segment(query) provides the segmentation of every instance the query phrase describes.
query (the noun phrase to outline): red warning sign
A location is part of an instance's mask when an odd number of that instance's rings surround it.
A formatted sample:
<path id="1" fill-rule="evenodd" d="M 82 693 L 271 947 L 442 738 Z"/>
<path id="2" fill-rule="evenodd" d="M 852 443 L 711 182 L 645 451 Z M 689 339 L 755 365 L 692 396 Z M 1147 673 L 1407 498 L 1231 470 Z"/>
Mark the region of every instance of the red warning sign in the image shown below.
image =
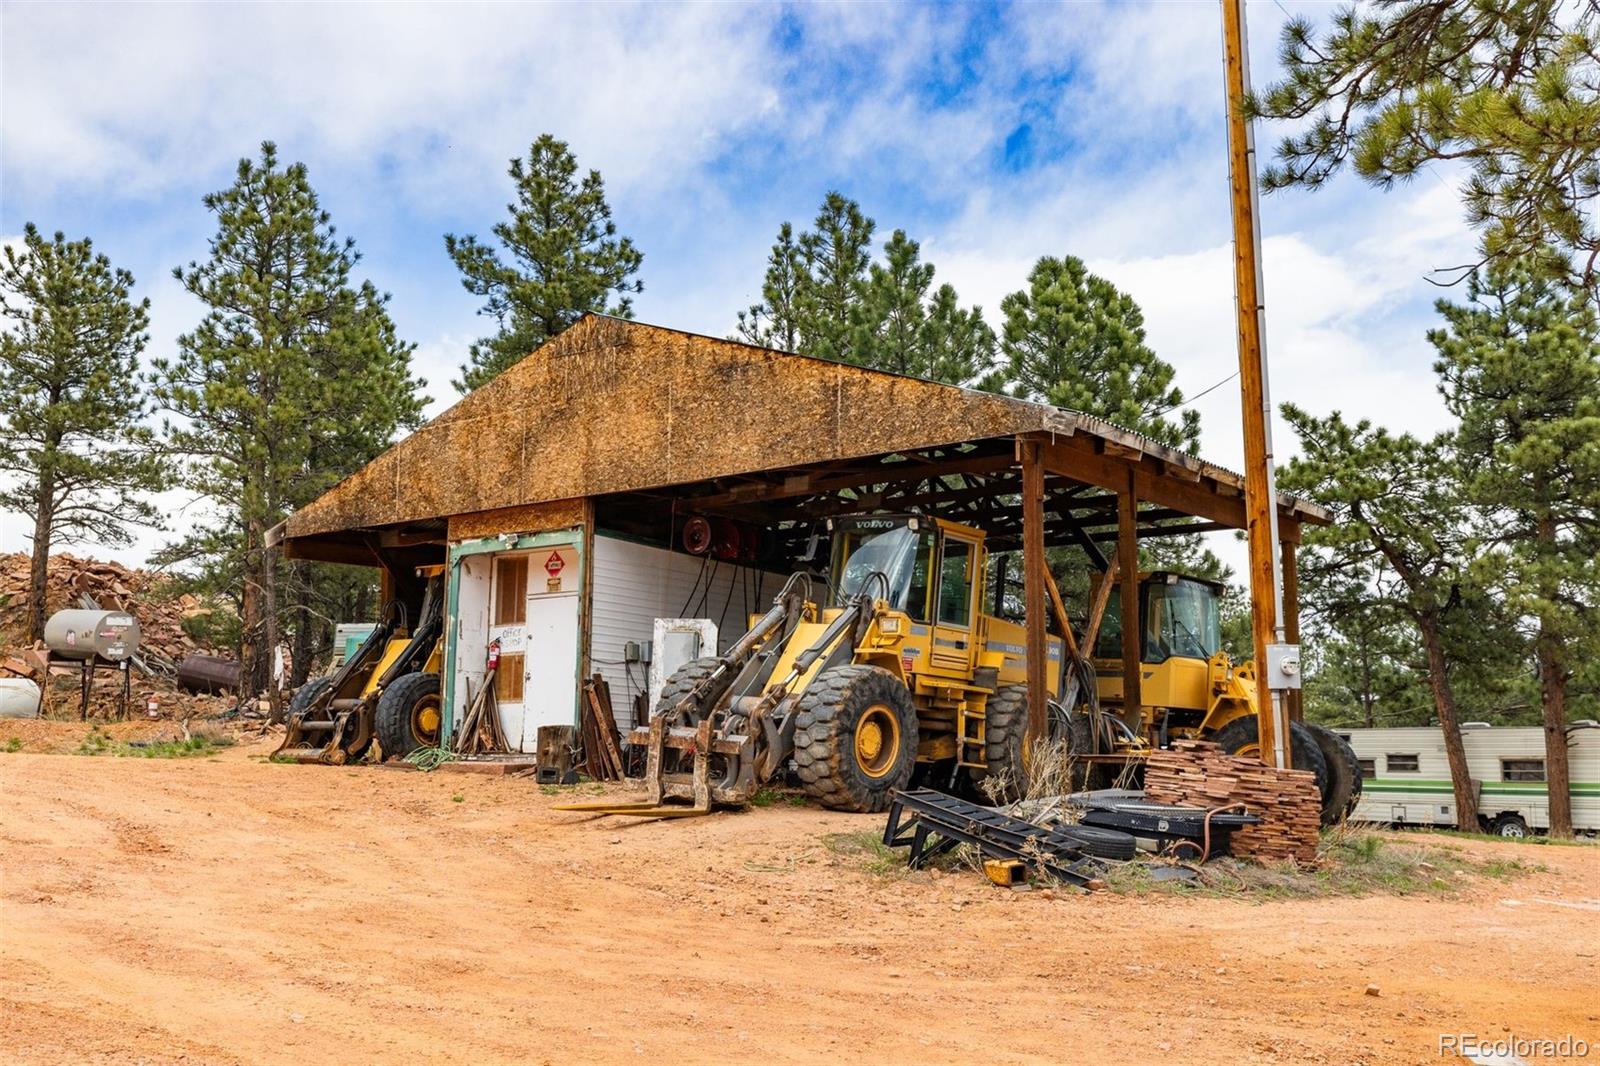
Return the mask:
<path id="1" fill-rule="evenodd" d="M 544 567 L 549 575 L 553 577 L 558 576 L 564 567 L 564 563 L 558 551 L 552 553 L 545 562 Z"/>

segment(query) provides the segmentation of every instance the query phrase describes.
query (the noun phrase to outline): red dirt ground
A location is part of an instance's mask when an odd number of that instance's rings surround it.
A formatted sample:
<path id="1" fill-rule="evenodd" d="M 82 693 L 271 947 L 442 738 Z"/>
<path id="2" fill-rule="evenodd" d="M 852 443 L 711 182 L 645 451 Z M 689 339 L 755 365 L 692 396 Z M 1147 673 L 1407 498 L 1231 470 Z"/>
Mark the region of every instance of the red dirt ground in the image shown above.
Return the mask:
<path id="1" fill-rule="evenodd" d="M 0 1042 L 6 1062 L 819 1062 L 1436 1062 L 1439 1032 L 1583 1037 L 1600 1049 L 1600 848 L 1467 842 L 1473 854 L 1518 857 L 1549 868 L 1511 881 L 1473 879 L 1458 896 L 1249 902 L 1234 899 L 1013 894 L 963 872 L 880 877 L 823 845 L 826 834 L 878 830 L 882 819 L 780 805 L 710 818 L 633 825 L 551 810 L 556 799 L 525 780 L 264 763 L 260 743 L 186 761 L 0 753 Z"/>

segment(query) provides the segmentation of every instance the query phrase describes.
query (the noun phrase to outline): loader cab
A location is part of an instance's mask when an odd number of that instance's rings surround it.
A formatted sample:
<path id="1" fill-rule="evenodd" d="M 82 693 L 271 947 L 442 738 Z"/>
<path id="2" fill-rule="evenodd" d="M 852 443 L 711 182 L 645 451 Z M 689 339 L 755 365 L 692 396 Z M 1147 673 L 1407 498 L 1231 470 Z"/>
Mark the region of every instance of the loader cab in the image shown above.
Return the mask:
<path id="1" fill-rule="evenodd" d="M 1161 664 L 1173 659 L 1209 660 L 1222 649 L 1220 603 L 1224 587 L 1221 583 L 1165 571 L 1144 574 L 1140 583 L 1141 661 L 1146 664 Z M 1120 661 L 1122 654 L 1122 632 L 1119 595 L 1113 586 L 1094 651 L 1095 658 Z"/>
<path id="2" fill-rule="evenodd" d="M 875 515 L 832 519 L 831 606 L 839 607 L 866 588 L 917 623 L 966 632 L 974 627 L 976 610 L 983 598 L 984 554 L 983 533 L 972 527 L 919 515 Z"/>

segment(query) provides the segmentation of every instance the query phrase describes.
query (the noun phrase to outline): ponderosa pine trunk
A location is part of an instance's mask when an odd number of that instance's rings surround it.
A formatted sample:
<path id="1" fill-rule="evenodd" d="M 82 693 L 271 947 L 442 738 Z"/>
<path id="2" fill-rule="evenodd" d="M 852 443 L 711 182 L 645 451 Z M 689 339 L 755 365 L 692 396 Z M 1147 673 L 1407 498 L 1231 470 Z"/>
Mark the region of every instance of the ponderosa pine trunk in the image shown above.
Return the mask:
<path id="1" fill-rule="evenodd" d="M 30 643 L 43 639 L 46 616 L 48 586 L 48 569 L 53 517 L 49 505 L 51 487 L 41 483 L 32 547 L 27 615 L 27 638 Z"/>
<path id="2" fill-rule="evenodd" d="M 1429 682 L 1439 720 L 1450 770 L 1457 815 L 1457 829 L 1466 832 L 1480 831 L 1477 799 L 1468 768 L 1453 689 L 1449 681 L 1438 618 L 1431 612 L 1417 618 L 1429 668 Z"/>
<path id="3" fill-rule="evenodd" d="M 1571 838 L 1573 833 L 1566 725 L 1566 696 L 1567 672 L 1562 654 L 1563 649 L 1560 638 L 1548 633 L 1542 627 L 1536 642 L 1536 653 L 1541 692 L 1542 721 L 1546 755 L 1545 763 L 1548 803 L 1549 835 L 1553 838 Z"/>

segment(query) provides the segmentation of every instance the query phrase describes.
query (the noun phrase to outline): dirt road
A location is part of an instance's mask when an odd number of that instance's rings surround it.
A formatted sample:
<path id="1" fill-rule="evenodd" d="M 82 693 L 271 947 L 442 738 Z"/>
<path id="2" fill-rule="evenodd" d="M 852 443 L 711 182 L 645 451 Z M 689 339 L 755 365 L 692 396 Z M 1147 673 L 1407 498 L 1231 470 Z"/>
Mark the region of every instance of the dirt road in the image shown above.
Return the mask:
<path id="1" fill-rule="evenodd" d="M 1477 881 L 1457 897 L 1280 902 L 1012 894 L 962 874 L 877 877 L 822 845 L 825 834 L 878 828 L 882 820 L 780 805 L 702 820 L 627 825 L 550 810 L 556 800 L 525 781 L 452 774 L 282 766 L 233 748 L 214 760 L 150 760 L 0 753 L 0 1056 L 10 1062 L 817 1062 L 1436 1062 L 1439 1032 L 1585 1037 L 1600 1048 L 1600 848 L 1527 848 L 1518 853 L 1550 868 L 1511 882 Z"/>

